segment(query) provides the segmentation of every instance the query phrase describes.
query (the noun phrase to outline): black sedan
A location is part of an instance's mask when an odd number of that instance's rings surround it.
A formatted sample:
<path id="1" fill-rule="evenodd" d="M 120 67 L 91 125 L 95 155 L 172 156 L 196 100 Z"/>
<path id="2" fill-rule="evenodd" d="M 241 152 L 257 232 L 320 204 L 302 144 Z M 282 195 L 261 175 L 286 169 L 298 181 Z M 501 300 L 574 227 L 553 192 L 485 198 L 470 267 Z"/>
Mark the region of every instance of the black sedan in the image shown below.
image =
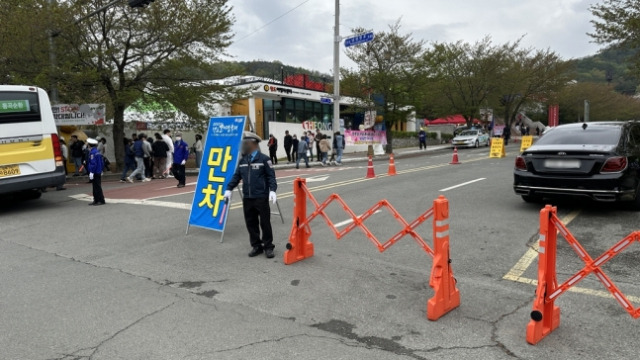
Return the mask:
<path id="1" fill-rule="evenodd" d="M 634 120 L 628 122 L 608 122 L 578 123 L 559 126 L 548 131 L 531 147 L 516 158 L 514 173 L 514 191 L 528 202 L 539 202 L 545 197 L 556 195 L 566 195 L 587 197 L 597 201 L 611 202 L 616 201 L 632 202 L 640 210 L 640 122 Z"/>

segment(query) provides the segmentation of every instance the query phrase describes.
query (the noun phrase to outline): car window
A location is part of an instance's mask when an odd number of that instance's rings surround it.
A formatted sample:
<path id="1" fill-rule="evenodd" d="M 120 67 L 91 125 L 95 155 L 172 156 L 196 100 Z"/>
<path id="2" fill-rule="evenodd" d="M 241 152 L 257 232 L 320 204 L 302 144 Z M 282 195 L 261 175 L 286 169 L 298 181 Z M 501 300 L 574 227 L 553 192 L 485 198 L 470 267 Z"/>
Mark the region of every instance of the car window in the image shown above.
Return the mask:
<path id="1" fill-rule="evenodd" d="M 477 131 L 473 131 L 467 130 L 468 131 L 464 131 L 459 134 L 461 136 L 473 136 L 477 135 Z"/>
<path id="2" fill-rule="evenodd" d="M 617 125 L 592 125 L 585 128 L 573 126 L 563 127 L 558 127 L 547 133 L 537 141 L 537 145 L 556 145 L 560 144 L 567 145 L 617 145 L 620 139 L 621 133 L 621 126 Z"/>
<path id="3" fill-rule="evenodd" d="M 627 145 L 629 149 L 638 149 L 639 146 L 640 148 L 640 127 L 639 125 L 635 125 L 630 128 L 627 138 Z"/>
<path id="4" fill-rule="evenodd" d="M 0 124 L 5 123 L 34 122 L 41 121 L 39 109 L 38 94 L 35 92 L 0 92 Z"/>

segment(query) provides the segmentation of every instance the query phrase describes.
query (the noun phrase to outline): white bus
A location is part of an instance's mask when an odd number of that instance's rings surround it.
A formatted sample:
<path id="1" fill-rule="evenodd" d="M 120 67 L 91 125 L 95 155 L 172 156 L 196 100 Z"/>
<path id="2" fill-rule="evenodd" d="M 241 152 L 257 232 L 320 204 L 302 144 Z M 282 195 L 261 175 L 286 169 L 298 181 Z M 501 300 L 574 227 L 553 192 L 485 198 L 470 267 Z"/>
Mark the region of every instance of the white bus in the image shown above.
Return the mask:
<path id="1" fill-rule="evenodd" d="M 27 192 L 35 198 L 39 197 L 42 189 L 52 186 L 62 185 L 65 181 L 65 174 L 61 149 L 58 135 L 48 96 L 44 90 L 39 88 L 26 86 L 0 85 L 0 194 Z"/>

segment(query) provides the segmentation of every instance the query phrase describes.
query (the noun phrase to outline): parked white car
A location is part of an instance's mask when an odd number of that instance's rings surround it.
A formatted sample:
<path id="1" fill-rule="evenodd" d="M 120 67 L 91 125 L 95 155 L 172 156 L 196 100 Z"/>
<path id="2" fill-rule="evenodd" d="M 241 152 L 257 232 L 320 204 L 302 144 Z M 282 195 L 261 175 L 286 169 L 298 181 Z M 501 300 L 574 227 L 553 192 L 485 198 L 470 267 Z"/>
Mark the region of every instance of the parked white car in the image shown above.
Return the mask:
<path id="1" fill-rule="evenodd" d="M 481 129 L 468 129 L 470 130 L 465 130 L 452 139 L 452 147 L 468 147 L 468 148 L 484 146 L 489 146 L 490 142 L 490 138 L 488 133 Z"/>

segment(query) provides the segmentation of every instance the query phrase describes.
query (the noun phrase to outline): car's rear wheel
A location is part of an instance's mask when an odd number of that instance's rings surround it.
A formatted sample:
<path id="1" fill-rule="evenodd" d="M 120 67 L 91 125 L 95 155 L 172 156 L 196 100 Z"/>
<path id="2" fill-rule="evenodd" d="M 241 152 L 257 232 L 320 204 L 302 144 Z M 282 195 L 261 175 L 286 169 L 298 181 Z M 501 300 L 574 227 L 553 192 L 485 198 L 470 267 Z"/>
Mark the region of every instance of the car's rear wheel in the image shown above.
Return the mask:
<path id="1" fill-rule="evenodd" d="M 528 203 L 538 203 L 542 202 L 543 199 L 542 196 L 538 195 L 523 195 L 521 196 L 524 201 Z"/>

